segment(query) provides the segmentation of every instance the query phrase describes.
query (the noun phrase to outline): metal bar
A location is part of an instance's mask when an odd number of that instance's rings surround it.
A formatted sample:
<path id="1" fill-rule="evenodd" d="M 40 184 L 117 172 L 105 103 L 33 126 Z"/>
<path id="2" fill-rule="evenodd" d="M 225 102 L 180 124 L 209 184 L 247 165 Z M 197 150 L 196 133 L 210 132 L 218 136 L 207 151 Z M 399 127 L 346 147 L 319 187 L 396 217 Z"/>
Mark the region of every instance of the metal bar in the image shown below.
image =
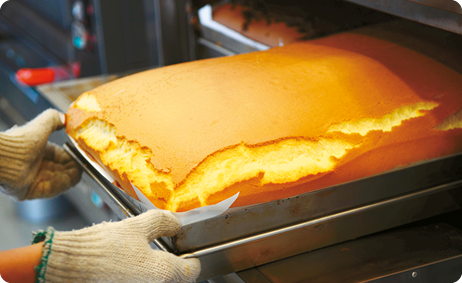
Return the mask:
<path id="1" fill-rule="evenodd" d="M 159 64 L 159 66 L 164 66 L 165 64 L 165 55 L 163 43 L 164 41 L 163 39 L 164 37 L 162 33 L 162 18 L 160 2 L 162 0 L 153 0 L 154 4 L 155 22 L 156 27 L 155 31 L 157 35 L 156 42 L 158 50 Z"/>
<path id="2" fill-rule="evenodd" d="M 189 61 L 190 53 L 189 49 L 190 45 L 189 41 L 187 16 L 185 10 L 186 3 L 182 0 L 161 0 L 156 2 L 156 6 L 159 10 L 161 31 L 159 34 L 162 38 L 161 42 L 162 46 L 164 65 L 169 65 Z"/>
<path id="3" fill-rule="evenodd" d="M 222 54 L 226 56 L 231 56 L 236 54 L 236 53 L 227 49 L 217 45 L 203 38 L 199 38 L 198 41 L 198 43 L 203 45 Z"/>
<path id="4" fill-rule="evenodd" d="M 462 27 L 460 23 L 462 22 L 462 15 L 430 6 L 406 0 L 346 0 L 346 1 L 358 4 L 370 8 L 415 21 L 432 26 L 456 33 L 462 34 Z"/>
<path id="5" fill-rule="evenodd" d="M 95 17 L 95 24 L 97 43 L 98 48 L 97 49 L 99 61 L 100 69 L 102 74 L 108 74 L 108 66 L 106 50 L 105 42 L 104 37 L 103 20 L 101 16 L 102 13 L 101 0 L 95 0 L 93 1 L 93 5 L 95 12 L 95 14 L 99 16 Z"/>
<path id="6" fill-rule="evenodd" d="M 238 246 L 262 240 L 271 237 L 301 229 L 309 226 L 313 226 L 348 216 L 365 212 L 391 204 L 424 196 L 462 186 L 462 180 L 453 182 L 428 189 L 402 196 L 390 199 L 380 202 L 352 209 L 301 223 L 278 229 L 252 236 L 208 248 L 207 248 L 183 255 L 181 257 L 186 258 L 195 257 L 199 258 L 211 254 L 226 250 Z"/>

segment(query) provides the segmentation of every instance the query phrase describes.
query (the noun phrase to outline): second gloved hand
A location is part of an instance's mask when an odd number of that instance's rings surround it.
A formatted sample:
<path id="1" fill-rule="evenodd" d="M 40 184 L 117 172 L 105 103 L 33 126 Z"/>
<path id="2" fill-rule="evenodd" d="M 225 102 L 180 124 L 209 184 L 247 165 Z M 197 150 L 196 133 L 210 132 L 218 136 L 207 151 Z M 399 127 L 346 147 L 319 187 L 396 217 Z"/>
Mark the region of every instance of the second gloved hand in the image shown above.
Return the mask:
<path id="1" fill-rule="evenodd" d="M 181 226 L 179 220 L 170 214 L 159 210 L 151 210 L 138 216 L 113 223 L 103 223 L 77 231 L 65 232 L 55 232 L 51 227 L 45 232 L 37 234 L 36 239 L 41 236 L 44 240 L 42 263 L 38 271 L 39 282 L 159 282 L 170 283 L 193 282 L 200 273 L 200 262 L 196 259 L 183 259 L 166 252 L 153 250 L 148 243 L 161 236 L 171 237 L 177 233 Z"/>

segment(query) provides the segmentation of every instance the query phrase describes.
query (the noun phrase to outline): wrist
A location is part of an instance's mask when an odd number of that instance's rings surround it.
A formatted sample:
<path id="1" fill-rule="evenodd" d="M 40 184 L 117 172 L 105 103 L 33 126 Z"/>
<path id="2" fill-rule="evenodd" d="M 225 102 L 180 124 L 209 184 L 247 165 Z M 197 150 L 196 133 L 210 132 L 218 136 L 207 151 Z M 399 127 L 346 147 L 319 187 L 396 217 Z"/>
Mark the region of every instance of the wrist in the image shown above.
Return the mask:
<path id="1" fill-rule="evenodd" d="M 45 276 L 47 269 L 48 262 L 52 249 L 52 243 L 55 231 L 51 226 L 45 231 L 39 231 L 34 235 L 34 239 L 32 240 L 32 244 L 43 242 L 42 252 L 39 263 L 35 268 L 36 274 L 37 272 L 36 278 L 36 282 L 45 282 Z"/>

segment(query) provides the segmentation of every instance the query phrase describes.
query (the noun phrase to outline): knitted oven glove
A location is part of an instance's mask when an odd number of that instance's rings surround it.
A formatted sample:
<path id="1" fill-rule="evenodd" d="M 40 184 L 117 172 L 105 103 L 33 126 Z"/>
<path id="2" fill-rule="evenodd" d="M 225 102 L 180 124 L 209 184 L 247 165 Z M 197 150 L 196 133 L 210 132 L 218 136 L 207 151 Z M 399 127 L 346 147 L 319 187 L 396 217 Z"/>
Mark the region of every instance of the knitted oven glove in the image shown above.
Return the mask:
<path id="1" fill-rule="evenodd" d="M 200 263 L 198 259 L 183 259 L 169 253 L 152 249 L 148 243 L 161 236 L 171 237 L 177 233 L 181 226 L 179 221 L 169 213 L 159 210 L 151 210 L 143 214 L 118 222 L 103 223 L 80 230 L 68 232 L 58 232 L 50 228 L 45 232 L 40 232 L 36 235 L 35 239 L 41 236 L 44 241 L 43 253 L 40 265 L 36 268 L 38 275 L 38 282 L 189 282 L 193 282 L 200 273 Z"/>
<path id="2" fill-rule="evenodd" d="M 75 161 L 60 147 L 47 141 L 52 132 L 58 130 L 64 126 L 60 118 L 60 113 L 50 108 L 25 125 L 20 127 L 14 127 L 4 133 L 0 133 L 0 191 L 18 200 L 52 197 L 57 195 L 78 183 L 81 175 L 81 170 Z"/>

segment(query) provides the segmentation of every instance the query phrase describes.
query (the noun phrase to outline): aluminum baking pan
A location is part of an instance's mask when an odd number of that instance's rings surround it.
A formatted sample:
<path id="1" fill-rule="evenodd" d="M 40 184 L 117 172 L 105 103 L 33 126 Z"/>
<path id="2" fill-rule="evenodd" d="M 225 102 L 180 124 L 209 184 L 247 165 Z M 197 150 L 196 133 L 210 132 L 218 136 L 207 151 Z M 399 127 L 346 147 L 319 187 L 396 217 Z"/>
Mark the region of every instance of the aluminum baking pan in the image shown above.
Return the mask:
<path id="1" fill-rule="evenodd" d="M 289 198 L 244 208 L 236 208 L 223 215 L 210 219 L 184 226 L 175 237 L 158 239 L 156 245 L 160 248 L 184 257 L 198 257 L 201 261 L 202 267 L 201 280 L 241 270 L 362 236 L 456 209 L 460 207 L 462 179 L 462 154 L 436 159 L 366 178 L 326 188 Z M 134 215 L 140 213 L 139 209 L 131 204 L 128 196 L 102 178 L 69 144 L 66 148 L 100 184 L 94 188 L 105 201 L 110 194 L 108 203 L 114 210 L 120 209 L 119 205 Z M 131 216 L 122 212 L 122 217 Z M 120 203 L 114 206 L 114 199 Z"/>

